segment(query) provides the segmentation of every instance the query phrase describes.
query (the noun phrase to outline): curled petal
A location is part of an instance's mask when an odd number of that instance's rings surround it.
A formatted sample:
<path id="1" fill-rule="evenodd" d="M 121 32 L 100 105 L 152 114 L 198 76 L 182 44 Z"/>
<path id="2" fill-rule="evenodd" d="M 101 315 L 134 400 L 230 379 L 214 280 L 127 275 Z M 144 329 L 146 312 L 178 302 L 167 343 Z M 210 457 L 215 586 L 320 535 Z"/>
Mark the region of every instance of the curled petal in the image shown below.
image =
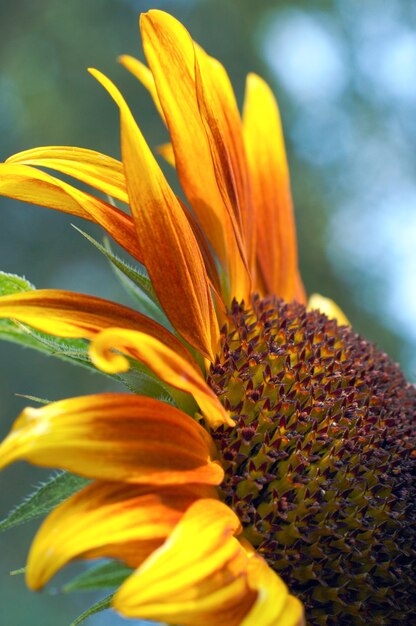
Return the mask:
<path id="1" fill-rule="evenodd" d="M 217 454 L 209 434 L 188 415 L 170 405 L 147 397 L 121 394 L 100 394 L 58 401 L 39 408 L 26 408 L 16 421 L 10 433 L 0 446 L 0 468 L 23 458 L 37 465 L 57 467 L 100 480 L 114 480 L 132 483 L 165 485 L 190 483 L 219 484 L 223 477 L 223 471 L 219 464 L 211 459 Z"/>
<path id="2" fill-rule="evenodd" d="M 45 167 L 73 177 L 123 202 L 128 203 L 123 166 L 121 162 L 101 153 L 82 148 L 59 146 L 50 146 L 37 148 L 18 153 L 8 158 L 6 162 Z"/>
<path id="3" fill-rule="evenodd" d="M 33 589 L 37 590 L 43 587 L 58 570 L 73 559 L 85 559 L 101 557 L 113 557 L 121 560 L 131 567 L 137 567 L 157 548 L 164 542 L 189 506 L 198 498 L 211 497 L 215 498 L 214 488 L 201 485 L 163 487 L 143 485 L 128 485 L 111 482 L 97 482 L 90 485 L 61 504 L 49 515 L 39 530 L 31 547 L 26 570 L 27 583 Z"/>
<path id="4" fill-rule="evenodd" d="M 110 80 L 95 70 L 89 70 L 104 87 L 112 97 L 120 109 L 122 151 L 130 206 L 134 218 L 137 235 L 143 251 L 143 262 L 147 269 L 156 293 L 166 314 L 178 332 L 193 346 L 209 358 L 212 358 L 219 340 L 219 331 L 208 279 L 202 255 L 195 237 L 180 204 L 165 178 L 122 96 Z"/>
<path id="5" fill-rule="evenodd" d="M 31 166 L 12 163 L 0 163 L 0 195 L 50 208 L 88 220 L 100 225 L 128 252 L 138 260 L 142 262 L 142 252 L 131 217 L 110 204 L 79 190 L 68 184 L 50 175 Z"/>
<path id="6" fill-rule="evenodd" d="M 201 499 L 191 505 L 164 544 L 149 557 L 121 587 L 114 597 L 114 607 L 127 617 L 137 617 L 192 626 L 210 626 L 215 623 L 220 626 L 237 626 L 255 601 L 256 593 L 248 589 L 246 572 L 249 557 L 235 536 L 241 529 L 238 518 L 227 506 L 217 500 Z"/>
<path id="7" fill-rule="evenodd" d="M 27 292 L 0 297 L 0 318 L 12 318 L 45 332 L 62 337 L 85 338 L 91 338 L 103 329 L 115 326 L 140 330 L 158 338 L 188 361 L 195 369 L 199 369 L 193 357 L 181 341 L 161 325 L 142 314 L 125 306 L 100 298 L 62 290 L 36 290 Z"/>
<path id="8" fill-rule="evenodd" d="M 250 74 L 247 79 L 243 118 L 245 141 L 250 168 L 253 196 L 255 227 L 257 234 L 257 253 L 261 272 L 267 293 L 274 293 L 290 302 L 298 295 L 297 288 L 298 275 L 296 234 L 288 168 L 280 116 L 276 101 L 269 87 L 261 78 L 254 74 Z"/>
<path id="9" fill-rule="evenodd" d="M 233 421 L 216 396 L 207 384 L 201 374 L 194 369 L 178 354 L 155 338 L 141 332 L 114 328 L 101 332 L 91 344 L 90 351 L 91 359 L 98 368 L 109 373 L 115 373 L 129 370 L 129 361 L 121 354 L 113 352 L 112 349 L 116 349 L 144 363 L 158 376 L 164 381 L 176 388 L 191 394 L 199 405 L 206 419 L 214 428 L 222 424 L 234 426 Z"/>
<path id="10" fill-rule="evenodd" d="M 339 325 L 345 325 L 350 326 L 350 322 L 345 315 L 338 305 L 331 299 L 325 297 L 319 294 L 312 294 L 309 298 L 307 306 L 307 310 L 313 310 L 315 309 L 326 315 L 330 319 L 335 319 Z"/>

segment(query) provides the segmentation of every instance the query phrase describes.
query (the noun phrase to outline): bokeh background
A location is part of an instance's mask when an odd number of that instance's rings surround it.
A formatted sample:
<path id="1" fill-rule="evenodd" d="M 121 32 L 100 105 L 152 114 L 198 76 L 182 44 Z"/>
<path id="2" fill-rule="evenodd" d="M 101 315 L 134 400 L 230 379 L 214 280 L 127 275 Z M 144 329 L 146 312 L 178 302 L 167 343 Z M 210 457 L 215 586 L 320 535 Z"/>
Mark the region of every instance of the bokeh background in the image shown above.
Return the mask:
<path id="1" fill-rule="evenodd" d="M 399 362 L 411 381 L 416 379 L 416 151 L 416 3 L 399 0 L 299 1 L 258 0 L 179 0 L 152 2 L 131 0 L 0 0 L 0 158 L 37 145 L 77 145 L 119 156 L 118 114 L 111 100 L 85 70 L 92 65 L 109 74 L 123 90 L 151 146 L 167 140 L 164 129 L 146 92 L 116 62 L 117 55 L 127 53 L 142 57 L 137 25 L 138 14 L 151 8 L 166 9 L 182 20 L 200 43 L 227 66 L 241 104 L 246 72 L 255 70 L 270 82 L 279 100 L 285 130 L 298 226 L 301 270 L 308 292 L 318 291 L 338 301 L 356 329 Z M 105 261 L 70 225 L 74 218 L 0 198 L 0 269 L 25 276 L 38 287 L 73 289 L 129 303 Z M 6 343 L 0 345 L 0 434 L 5 434 L 25 402 L 14 393 L 23 393 L 51 399 L 108 389 L 108 380 Z M 1 621 L 8 626 L 66 626 L 96 598 L 90 595 L 62 596 L 55 593 L 64 578 L 59 576 L 41 596 L 27 592 L 21 576 L 10 577 L 8 572 L 22 566 L 37 522 L 0 536 Z M 0 475 L 0 517 L 48 473 L 20 463 Z M 125 624 L 109 612 L 90 618 L 91 626 Z M 91 233 L 100 236 L 91 225 L 83 226 Z"/>

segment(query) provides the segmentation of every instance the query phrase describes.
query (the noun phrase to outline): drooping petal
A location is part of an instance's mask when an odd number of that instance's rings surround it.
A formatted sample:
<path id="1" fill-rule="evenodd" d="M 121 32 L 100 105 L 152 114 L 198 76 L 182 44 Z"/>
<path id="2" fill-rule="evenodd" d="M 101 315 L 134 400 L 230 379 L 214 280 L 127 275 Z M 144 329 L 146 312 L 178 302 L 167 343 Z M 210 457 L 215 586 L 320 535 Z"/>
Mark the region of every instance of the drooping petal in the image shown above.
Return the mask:
<path id="1" fill-rule="evenodd" d="M 216 498 L 214 488 L 203 485 L 186 485 L 167 487 L 150 487 L 146 485 L 128 485 L 112 482 L 97 482 L 90 485 L 61 504 L 49 515 L 39 530 L 31 546 L 26 571 L 26 577 L 29 587 L 37 590 L 43 587 L 59 569 L 73 559 L 85 559 L 101 557 L 113 557 L 121 560 L 131 567 L 138 567 L 170 534 L 186 510 L 196 499 L 207 497 Z"/>
<path id="2" fill-rule="evenodd" d="M 194 369 L 199 370 L 198 366 L 186 346 L 163 326 L 144 315 L 134 310 L 119 304 L 96 297 L 62 290 L 35 290 L 27 292 L 0 297 L 0 318 L 9 318 L 16 319 L 37 329 L 59 337 L 86 338 L 91 338 L 104 329 L 110 327 L 118 327 L 136 329 L 149 334 L 159 339 L 186 360 Z"/>
<path id="3" fill-rule="evenodd" d="M 130 362 L 121 354 L 116 353 L 111 350 L 116 349 L 141 361 L 163 380 L 174 387 L 191 394 L 196 401 L 209 424 L 214 428 L 223 423 L 234 427 L 234 422 L 221 404 L 218 398 L 206 383 L 200 372 L 198 372 L 176 352 L 153 337 L 138 331 L 111 328 L 100 333 L 92 342 L 90 348 L 90 355 L 92 360 L 97 367 L 109 373 L 115 373 L 128 370 Z"/>
<path id="4" fill-rule="evenodd" d="M 123 166 L 121 162 L 104 154 L 89 149 L 61 146 L 51 146 L 32 149 L 15 154 L 7 159 L 6 163 L 24 164 L 49 168 L 73 177 L 123 202 L 128 203 Z"/>
<path id="5" fill-rule="evenodd" d="M 47 173 L 26 165 L 10 163 L 0 163 L 0 195 L 50 208 L 89 220 L 100 225 L 128 252 L 138 260 L 142 261 L 142 253 L 132 219 L 127 215 L 115 207 L 97 198 L 79 190 Z"/>
<path id="6" fill-rule="evenodd" d="M 113 606 L 124 615 L 192 626 L 210 626 L 214 624 L 221 626 L 237 626 L 255 600 L 256 594 L 248 588 L 246 576 L 248 557 L 242 546 L 234 536 L 241 528 L 238 518 L 227 506 L 217 500 L 201 499 L 191 505 L 164 544 L 149 557 L 121 587 L 114 597 Z"/>
<path id="7" fill-rule="evenodd" d="M 247 569 L 248 575 L 248 583 L 251 589 L 257 592 L 256 600 L 251 608 L 239 626 L 284 626 L 303 626 L 305 625 L 303 608 L 301 602 L 289 593 L 285 584 L 267 564 L 264 560 L 253 551 L 250 556 Z"/>
<path id="8" fill-rule="evenodd" d="M 349 321 L 343 312 L 337 304 L 331 299 L 315 293 L 310 296 L 308 301 L 307 308 L 308 310 L 312 310 L 316 309 L 323 313 L 330 319 L 335 319 L 339 325 L 345 325 L 349 326 L 351 325 Z"/>
<path id="9" fill-rule="evenodd" d="M 182 186 L 214 250 L 223 266 L 231 275 L 233 296 L 239 299 L 247 297 L 249 280 L 245 260 L 245 252 L 240 231 L 240 224 L 230 203 L 228 195 L 224 195 L 223 173 L 217 170 L 216 159 L 213 159 L 212 149 L 201 114 L 197 93 L 195 74 L 195 51 L 193 42 L 189 34 L 181 24 L 171 16 L 161 11 L 152 10 L 141 16 L 141 29 L 145 53 L 153 74 L 158 94 L 165 116 L 171 137 L 177 171 Z"/>
<path id="10" fill-rule="evenodd" d="M 27 407 L 15 422 L 10 433 L 0 446 L 0 468 L 22 458 L 40 466 L 57 467 L 100 480 L 113 480 L 132 483 L 161 485 L 194 483 L 219 484 L 223 477 L 223 470 L 217 462 L 212 460 L 216 453 L 214 445 L 206 430 L 188 415 L 170 405 L 149 397 L 118 393 L 109 393 L 67 399 L 36 408 Z"/>
<path id="11" fill-rule="evenodd" d="M 297 289 L 298 274 L 296 234 L 287 160 L 279 111 L 273 95 L 267 84 L 255 74 L 250 74 L 247 79 L 243 117 L 246 148 L 249 160 L 253 194 L 253 201 L 257 239 L 257 252 L 262 274 L 268 293 L 273 293 L 289 301 L 293 300 L 300 293 Z"/>
<path id="12" fill-rule="evenodd" d="M 219 331 L 204 262 L 195 237 L 182 209 L 135 122 L 127 105 L 116 87 L 104 75 L 94 70 L 90 71 L 111 95 L 120 109 L 123 162 L 124 166 L 131 210 L 134 218 L 137 234 L 143 253 L 143 262 L 147 269 L 158 297 L 165 312 L 175 328 L 188 342 L 209 358 L 213 356 L 219 339 Z"/>

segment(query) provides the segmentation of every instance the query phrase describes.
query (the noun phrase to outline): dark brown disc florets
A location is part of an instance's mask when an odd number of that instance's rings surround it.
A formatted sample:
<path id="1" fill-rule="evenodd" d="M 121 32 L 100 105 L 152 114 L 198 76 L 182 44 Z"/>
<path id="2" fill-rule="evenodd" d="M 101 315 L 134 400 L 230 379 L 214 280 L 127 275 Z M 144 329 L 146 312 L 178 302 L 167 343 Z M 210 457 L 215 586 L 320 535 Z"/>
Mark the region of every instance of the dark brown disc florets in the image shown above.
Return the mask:
<path id="1" fill-rule="evenodd" d="M 318 311 L 307 311 L 303 305 L 275 300 L 254 298 L 250 309 L 234 302 L 223 331 L 221 352 L 212 366 L 208 381 L 236 421 L 235 429 L 223 427 L 212 433 L 219 449 L 226 475 L 222 488 L 223 498 L 238 514 L 244 526 L 245 535 L 304 602 L 310 624 L 375 625 L 409 624 L 414 610 L 414 592 L 411 568 L 414 555 L 415 484 L 411 475 L 414 458 L 416 391 L 405 380 L 397 365 L 346 326 L 341 327 Z"/>

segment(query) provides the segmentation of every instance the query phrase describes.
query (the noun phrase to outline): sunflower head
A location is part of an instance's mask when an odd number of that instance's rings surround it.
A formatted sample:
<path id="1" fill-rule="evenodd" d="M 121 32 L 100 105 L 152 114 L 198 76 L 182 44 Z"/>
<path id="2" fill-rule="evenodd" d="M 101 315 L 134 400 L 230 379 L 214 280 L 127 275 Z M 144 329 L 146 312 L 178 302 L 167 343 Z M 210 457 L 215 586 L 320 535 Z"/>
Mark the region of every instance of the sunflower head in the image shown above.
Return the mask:
<path id="1" fill-rule="evenodd" d="M 303 305 L 270 298 L 254 297 L 250 308 L 234 302 L 222 332 L 221 352 L 211 366 L 208 381 L 235 420 L 235 428 L 222 427 L 211 433 L 220 451 L 225 474 L 220 493 L 242 521 L 246 537 L 303 600 L 312 624 L 327 624 L 330 615 L 347 624 L 383 624 L 390 619 L 405 621 L 413 607 L 412 580 L 415 486 L 411 469 L 414 450 L 416 388 L 407 383 L 397 365 L 346 326 L 341 326 L 316 310 L 307 311 Z"/>

